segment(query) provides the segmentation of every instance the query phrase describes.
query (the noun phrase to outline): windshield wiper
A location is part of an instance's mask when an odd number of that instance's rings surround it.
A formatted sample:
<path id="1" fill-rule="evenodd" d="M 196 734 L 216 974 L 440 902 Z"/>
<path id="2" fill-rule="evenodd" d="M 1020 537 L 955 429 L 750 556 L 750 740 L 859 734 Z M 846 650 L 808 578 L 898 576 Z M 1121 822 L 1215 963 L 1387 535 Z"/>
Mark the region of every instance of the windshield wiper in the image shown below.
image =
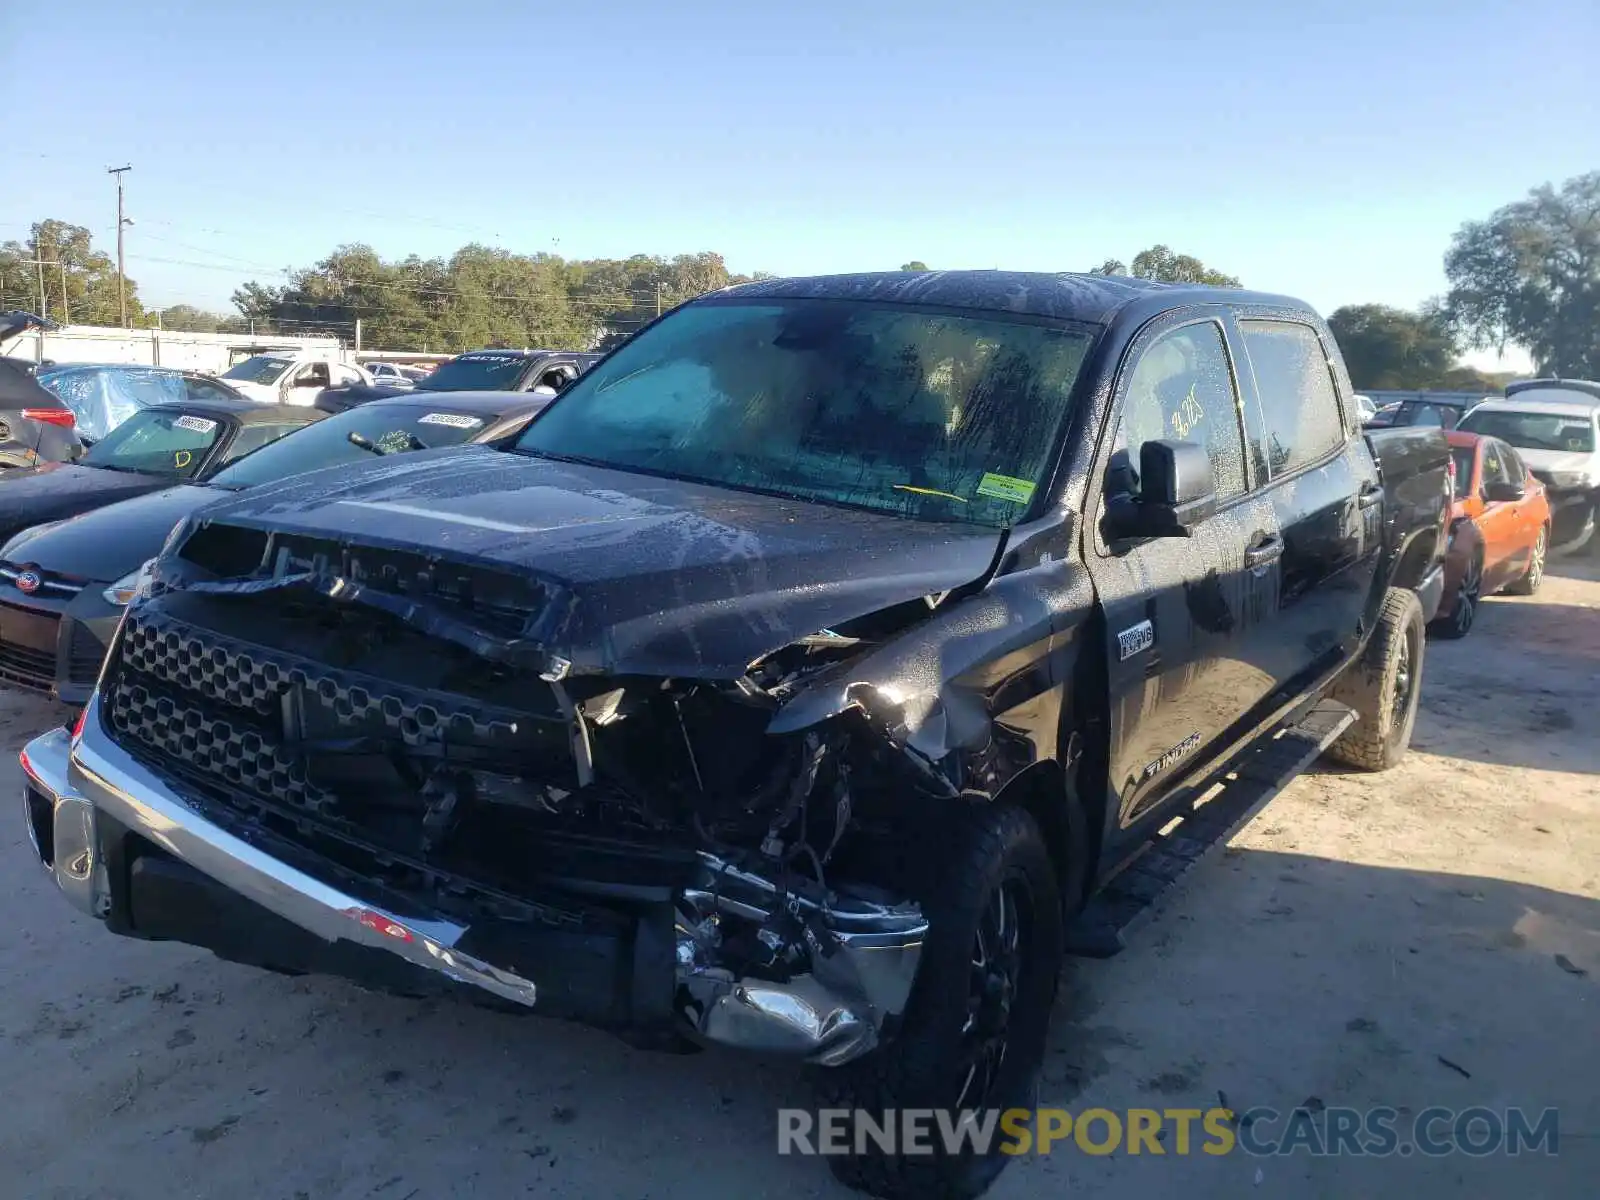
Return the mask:
<path id="1" fill-rule="evenodd" d="M 546 460 L 627 472 L 648 473 L 639 468 L 628 466 L 620 466 L 591 458 L 523 447 L 514 445 L 508 448 L 509 452 L 521 455 L 541 458 Z M 673 479 L 677 476 L 665 476 Z"/>
<path id="2" fill-rule="evenodd" d="M 356 431 L 352 430 L 347 435 L 347 441 L 359 448 L 380 456 L 385 456 L 394 452 L 378 444 Z M 408 431 L 405 435 L 408 441 L 407 450 L 413 451 L 430 449 L 430 447 Z"/>
<path id="3" fill-rule="evenodd" d="M 945 499 L 962 504 L 970 503 L 967 499 L 958 495 L 938 489 L 904 484 L 893 484 L 892 490 L 902 491 L 918 495 Z"/>

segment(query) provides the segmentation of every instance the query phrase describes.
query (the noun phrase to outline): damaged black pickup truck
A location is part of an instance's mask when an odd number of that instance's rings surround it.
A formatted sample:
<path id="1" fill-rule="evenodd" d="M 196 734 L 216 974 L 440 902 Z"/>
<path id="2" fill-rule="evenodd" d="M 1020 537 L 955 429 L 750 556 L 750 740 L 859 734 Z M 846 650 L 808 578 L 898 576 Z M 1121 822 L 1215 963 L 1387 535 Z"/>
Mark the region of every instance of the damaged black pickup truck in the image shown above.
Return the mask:
<path id="1" fill-rule="evenodd" d="M 1386 768 L 1407 749 L 1420 686 L 1424 623 L 1438 603 L 1449 492 L 1446 445 L 1435 429 L 1365 438 L 1337 347 L 1313 310 L 1283 297 L 1089 276 L 933 272 L 760 282 L 704 297 L 666 315 L 581 377 L 508 447 L 467 447 L 303 475 L 210 505 L 177 528 L 138 588 L 78 727 L 39 737 L 25 751 L 29 829 L 67 898 L 121 935 L 187 941 L 264 968 L 331 972 L 413 993 L 441 986 L 669 1047 L 718 1042 L 813 1063 L 830 1107 L 994 1109 L 1027 1102 L 1043 1049 L 1070 923 L 1099 882 L 1245 752 L 1313 703 L 1349 705 L 1328 753 L 1364 768 Z M 967 1154 L 895 1155 L 873 1147 L 833 1162 L 846 1181 L 886 1196 L 974 1195 L 1004 1159 Z"/>

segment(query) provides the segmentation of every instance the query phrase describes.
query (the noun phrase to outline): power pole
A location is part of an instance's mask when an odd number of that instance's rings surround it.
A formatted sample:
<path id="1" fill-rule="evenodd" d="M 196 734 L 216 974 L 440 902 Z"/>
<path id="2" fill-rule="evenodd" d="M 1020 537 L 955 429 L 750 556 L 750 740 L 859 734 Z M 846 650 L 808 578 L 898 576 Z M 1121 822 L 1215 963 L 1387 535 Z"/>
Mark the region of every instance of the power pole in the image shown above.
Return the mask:
<path id="1" fill-rule="evenodd" d="M 662 314 L 662 300 L 663 284 L 658 280 L 655 286 L 656 316 L 659 318 Z"/>
<path id="2" fill-rule="evenodd" d="M 48 303 L 45 289 L 44 270 L 44 262 L 41 249 L 36 240 L 35 245 L 36 257 L 34 261 L 37 269 L 38 284 L 40 299 L 40 316 L 48 318 Z"/>
<path id="3" fill-rule="evenodd" d="M 124 191 L 123 174 L 132 169 L 131 164 L 118 168 L 107 168 L 108 172 L 116 176 L 117 186 L 117 261 L 120 323 L 125 329 L 128 325 L 125 280 L 124 229 L 127 222 L 124 216 Z"/>

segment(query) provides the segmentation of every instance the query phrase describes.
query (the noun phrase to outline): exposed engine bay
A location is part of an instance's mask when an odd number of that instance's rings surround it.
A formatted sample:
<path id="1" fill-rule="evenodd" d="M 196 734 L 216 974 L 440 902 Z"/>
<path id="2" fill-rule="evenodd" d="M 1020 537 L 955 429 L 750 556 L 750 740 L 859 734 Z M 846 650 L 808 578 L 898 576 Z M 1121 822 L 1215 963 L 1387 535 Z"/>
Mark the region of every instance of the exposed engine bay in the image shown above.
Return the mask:
<path id="1" fill-rule="evenodd" d="M 945 597 L 931 596 L 793 641 L 731 679 L 699 680 L 581 672 L 522 635 L 549 612 L 523 609 L 485 573 L 461 573 L 449 588 L 421 561 L 277 539 L 271 555 L 239 553 L 261 539 L 213 526 L 158 566 L 149 596 L 128 615 L 100 690 L 108 730 L 118 743 L 244 830 L 303 849 L 372 893 L 473 925 L 639 939 L 648 914 L 671 911 L 672 1012 L 705 1037 L 840 1062 L 871 1049 L 882 1023 L 904 1008 L 925 927 L 921 901 L 929 887 L 929 802 L 958 798 L 961 785 L 902 742 L 869 701 L 801 732 L 769 734 L 772 716 L 795 691 L 933 612 Z M 621 1001 L 583 1018 L 623 1026 L 659 1015 Z"/>

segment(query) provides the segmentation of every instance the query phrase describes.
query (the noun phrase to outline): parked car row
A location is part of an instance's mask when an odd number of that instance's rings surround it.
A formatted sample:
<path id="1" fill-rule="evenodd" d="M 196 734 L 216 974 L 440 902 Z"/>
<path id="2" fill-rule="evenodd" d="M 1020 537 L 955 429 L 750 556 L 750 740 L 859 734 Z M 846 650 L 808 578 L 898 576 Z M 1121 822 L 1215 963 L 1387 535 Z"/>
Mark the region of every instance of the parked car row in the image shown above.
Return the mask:
<path id="1" fill-rule="evenodd" d="M 123 364 L 36 364 L 0 355 L 0 472 L 55 462 L 72 462 L 132 414 L 152 405 L 176 402 L 240 401 L 310 407 L 329 413 L 413 389 L 433 391 L 525 391 L 552 396 L 600 357 L 596 354 L 538 350 L 488 350 L 461 354 L 431 371 L 403 364 L 378 362 L 362 367 L 340 361 L 333 351 L 274 351 L 249 356 L 217 378 L 191 370 Z M 40 320 L 26 313 L 0 313 L 0 340 Z"/>
<path id="2" fill-rule="evenodd" d="M 1481 598 L 1499 590 L 1528 595 L 1539 588 L 1549 555 L 1600 545 L 1595 535 L 1600 502 L 1600 382 L 1541 379 L 1507 385 L 1504 397 L 1469 403 L 1452 397 L 1406 399 L 1364 421 L 1368 431 L 1412 426 L 1447 429 L 1454 462 L 1455 493 L 1448 545 L 1446 594 L 1432 629 L 1444 637 L 1463 637 L 1472 628 Z"/>
<path id="3" fill-rule="evenodd" d="M 413 994 L 446 991 L 612 1029 L 645 1046 L 730 1045 L 815 1064 L 828 1107 L 994 1111 L 1030 1102 L 1066 952 L 1112 952 L 1117 936 L 1082 917 L 1087 897 L 1176 816 L 1219 787 L 1267 796 L 1320 750 L 1361 770 L 1384 770 L 1407 752 L 1423 677 L 1426 623 L 1444 604 L 1452 447 L 1437 427 L 1366 431 L 1330 330 L 1309 306 L 1281 296 L 1102 277 L 983 271 L 762 280 L 681 305 L 597 362 L 492 350 L 460 356 L 419 387 L 331 414 L 288 405 L 305 426 L 235 459 L 242 414 L 156 405 L 95 446 L 81 472 L 107 471 L 145 494 L 98 507 L 46 498 L 64 467 L 0 480 L 13 534 L 0 552 L 0 640 L 31 652 L 13 679 L 85 703 L 73 726 L 40 734 L 23 751 L 29 835 L 67 900 L 120 935 L 184 941 L 268 970 L 328 972 Z M 843 1180 L 884 1196 L 976 1196 L 1007 1161 L 1000 1153 L 894 1154 L 872 1144 L 830 1161 Z M 1486 552 L 1481 588 L 1516 566 Z"/>

